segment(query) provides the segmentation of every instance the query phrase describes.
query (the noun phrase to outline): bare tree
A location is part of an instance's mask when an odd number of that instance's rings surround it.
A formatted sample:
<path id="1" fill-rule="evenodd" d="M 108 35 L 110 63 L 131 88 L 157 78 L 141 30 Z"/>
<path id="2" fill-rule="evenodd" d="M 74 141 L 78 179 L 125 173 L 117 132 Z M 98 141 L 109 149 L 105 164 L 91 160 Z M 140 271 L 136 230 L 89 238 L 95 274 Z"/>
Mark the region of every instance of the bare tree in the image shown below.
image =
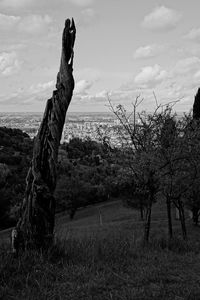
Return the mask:
<path id="1" fill-rule="evenodd" d="M 110 110 L 114 113 L 119 120 L 122 126 L 120 134 L 121 136 L 124 151 L 123 152 L 125 156 L 125 161 L 127 161 L 127 171 L 133 178 L 133 196 L 137 197 L 143 201 L 141 209 L 143 218 L 143 210 L 145 207 L 144 230 L 144 241 L 148 243 L 151 224 L 151 218 L 152 206 L 156 199 L 156 195 L 158 191 L 157 162 L 157 154 L 156 156 L 157 148 L 156 133 L 154 129 L 157 122 L 157 118 L 156 111 L 153 115 L 149 115 L 144 112 L 139 114 L 137 110 L 143 100 L 138 96 L 133 104 L 133 110 L 129 115 L 122 105 L 117 105 L 116 110 L 109 99 L 109 104 Z"/>
<path id="2" fill-rule="evenodd" d="M 25 195 L 21 209 L 21 216 L 17 224 L 16 228 L 12 233 L 12 245 L 14 250 L 20 247 L 27 247 L 31 246 L 39 248 L 47 245 L 52 242 L 54 231 L 55 205 L 54 192 L 56 185 L 56 174 L 58 151 L 59 146 L 66 114 L 69 105 L 72 97 L 74 87 L 73 70 L 73 61 L 74 53 L 73 49 L 75 40 L 76 30 L 74 20 L 67 19 L 65 23 L 62 39 L 62 48 L 60 68 L 57 77 L 56 89 L 53 93 L 52 98 L 47 101 L 46 107 L 39 130 L 34 142 L 33 156 L 30 168 L 26 180 L 26 188 Z"/>
<path id="3" fill-rule="evenodd" d="M 151 223 L 151 217 L 152 205 L 156 200 L 158 194 L 162 200 L 166 198 L 168 222 L 168 230 L 169 238 L 173 237 L 171 209 L 173 204 L 177 207 L 179 211 L 182 231 L 184 240 L 187 237 L 184 207 L 186 192 L 190 190 L 196 177 L 196 168 L 194 158 L 191 152 L 191 147 L 189 144 L 188 136 L 184 134 L 185 121 L 178 122 L 174 113 L 172 115 L 172 108 L 177 101 L 172 102 L 165 105 L 159 105 L 155 95 L 156 108 L 153 113 L 149 114 L 144 112 L 140 113 L 137 112 L 138 106 L 141 102 L 138 96 L 133 104 L 133 110 L 131 114 L 128 114 L 122 105 L 118 105 L 115 109 L 109 99 L 109 106 L 111 110 L 120 121 L 122 129 L 119 133 L 124 141 L 124 160 L 127 161 L 127 169 L 132 170 L 133 183 L 132 192 L 133 198 L 132 203 L 142 200 L 145 209 L 144 228 L 144 240 L 148 242 Z"/>

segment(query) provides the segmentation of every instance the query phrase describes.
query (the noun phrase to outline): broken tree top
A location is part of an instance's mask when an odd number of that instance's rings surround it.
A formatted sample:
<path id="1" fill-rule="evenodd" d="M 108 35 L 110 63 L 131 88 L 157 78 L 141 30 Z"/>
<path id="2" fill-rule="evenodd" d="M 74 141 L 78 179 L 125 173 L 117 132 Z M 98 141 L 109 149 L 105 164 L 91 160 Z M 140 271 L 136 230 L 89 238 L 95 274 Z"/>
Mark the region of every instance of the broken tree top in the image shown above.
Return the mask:
<path id="1" fill-rule="evenodd" d="M 71 59 L 72 64 L 73 62 L 73 50 L 75 39 L 76 31 L 75 24 L 73 18 L 71 19 L 73 20 L 67 19 L 65 22 L 65 27 L 63 33 L 62 48 L 63 46 L 63 54 L 65 54 L 65 58 L 67 63 L 69 63 Z"/>

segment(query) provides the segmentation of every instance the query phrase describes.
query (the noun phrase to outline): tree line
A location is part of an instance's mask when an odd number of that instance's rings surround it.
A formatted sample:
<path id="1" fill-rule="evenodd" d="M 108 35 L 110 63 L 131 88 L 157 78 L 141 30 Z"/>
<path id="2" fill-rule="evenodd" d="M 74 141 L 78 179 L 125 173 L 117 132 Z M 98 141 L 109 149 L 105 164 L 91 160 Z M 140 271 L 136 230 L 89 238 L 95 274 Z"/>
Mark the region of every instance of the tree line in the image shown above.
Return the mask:
<path id="1" fill-rule="evenodd" d="M 166 209 L 168 222 L 168 234 L 169 238 L 173 238 L 172 211 L 172 207 L 178 210 L 181 226 L 183 238 L 187 240 L 187 232 L 185 219 L 185 208 L 189 209 L 192 213 L 192 218 L 195 225 L 198 225 L 200 210 L 200 140 L 200 89 L 195 97 L 193 109 L 193 113 L 185 114 L 179 119 L 173 109 L 174 103 L 159 106 L 156 99 L 156 107 L 153 113 L 138 112 L 138 107 L 140 103 L 140 99 L 138 97 L 133 105 L 133 111 L 131 115 L 125 109 L 121 104 L 115 108 L 110 102 L 110 108 L 119 120 L 122 125 L 120 135 L 123 141 L 123 152 L 125 165 L 129 179 L 132 183 L 131 189 L 132 199 L 128 199 L 128 205 L 139 208 L 141 213 L 141 218 L 144 219 L 144 241 L 148 241 L 150 232 L 152 209 L 155 202 L 160 201 L 162 205 L 166 205 Z"/>

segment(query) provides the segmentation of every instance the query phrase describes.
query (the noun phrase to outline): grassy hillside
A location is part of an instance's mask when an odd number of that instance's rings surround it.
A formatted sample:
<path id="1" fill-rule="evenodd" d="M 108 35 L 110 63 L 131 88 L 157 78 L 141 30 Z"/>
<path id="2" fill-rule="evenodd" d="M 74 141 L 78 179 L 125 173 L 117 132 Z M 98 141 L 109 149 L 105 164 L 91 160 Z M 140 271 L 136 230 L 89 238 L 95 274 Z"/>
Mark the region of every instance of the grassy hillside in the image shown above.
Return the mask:
<path id="1" fill-rule="evenodd" d="M 57 242 L 55 246 L 46 253 L 38 253 L 34 252 L 22 255 L 19 259 L 13 258 L 5 249 L 1 249 L 0 262 L 0 299 L 68 299 L 72 300 L 79 299 L 114 299 L 118 300 L 147 299 L 192 299 L 200 299 L 200 287 L 199 283 L 200 275 L 200 255 L 199 228 L 194 228 L 188 219 L 188 228 L 190 239 L 187 243 L 182 241 L 179 234 L 179 221 L 174 221 L 176 238 L 168 244 L 165 235 L 166 228 L 165 213 L 160 208 L 159 204 L 154 207 L 151 238 L 149 246 L 143 246 L 141 242 L 142 238 L 142 224 L 139 218 L 139 212 L 123 207 L 119 201 L 110 203 L 89 207 L 78 212 L 74 220 L 70 221 L 67 215 L 58 215 L 56 228 Z M 99 217 L 100 210 L 102 217 L 102 226 Z"/>

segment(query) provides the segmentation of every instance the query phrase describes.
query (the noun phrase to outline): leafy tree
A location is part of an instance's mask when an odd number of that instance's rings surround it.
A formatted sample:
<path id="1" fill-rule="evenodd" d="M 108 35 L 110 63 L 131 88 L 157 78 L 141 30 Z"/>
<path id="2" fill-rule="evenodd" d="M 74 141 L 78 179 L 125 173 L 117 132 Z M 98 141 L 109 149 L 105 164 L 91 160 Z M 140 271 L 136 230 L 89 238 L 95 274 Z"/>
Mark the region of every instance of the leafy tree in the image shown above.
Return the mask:
<path id="1" fill-rule="evenodd" d="M 0 166 L 0 195 L 1 193 L 0 202 L 0 213 L 1 211 L 0 218 L 0 227 L 3 228 L 7 223 L 8 215 L 10 207 L 10 202 L 8 190 L 6 188 L 8 177 L 11 176 L 11 172 L 7 165 L 1 163 Z"/>
<path id="2" fill-rule="evenodd" d="M 32 150 L 32 141 L 27 134 L 18 129 L 13 129 L 4 127 L 0 127 L 0 137 L 1 141 L 0 152 L 0 174 L 1 172 L 0 186 L 1 198 L 0 196 L 1 208 L 1 213 L 2 211 L 4 216 L 1 220 L 0 227 L 5 228 L 14 225 L 16 218 L 18 215 L 19 204 L 23 196 L 25 188 L 25 180 L 30 161 Z M 9 171 L 9 174 L 5 173 Z"/>
<path id="3" fill-rule="evenodd" d="M 200 203 L 199 198 L 200 192 L 199 188 L 200 184 L 200 135 L 199 124 L 197 120 L 195 120 L 189 115 L 190 116 L 185 116 L 185 133 L 184 131 L 185 140 L 187 140 L 187 144 L 188 150 L 190 154 L 190 159 L 193 163 L 193 167 L 192 169 L 192 165 L 189 170 L 192 172 L 193 169 L 195 171 L 195 177 L 192 183 L 185 196 L 185 203 L 187 207 L 191 210 L 193 217 L 193 221 L 196 226 L 198 223 L 199 216 L 200 212 Z"/>

